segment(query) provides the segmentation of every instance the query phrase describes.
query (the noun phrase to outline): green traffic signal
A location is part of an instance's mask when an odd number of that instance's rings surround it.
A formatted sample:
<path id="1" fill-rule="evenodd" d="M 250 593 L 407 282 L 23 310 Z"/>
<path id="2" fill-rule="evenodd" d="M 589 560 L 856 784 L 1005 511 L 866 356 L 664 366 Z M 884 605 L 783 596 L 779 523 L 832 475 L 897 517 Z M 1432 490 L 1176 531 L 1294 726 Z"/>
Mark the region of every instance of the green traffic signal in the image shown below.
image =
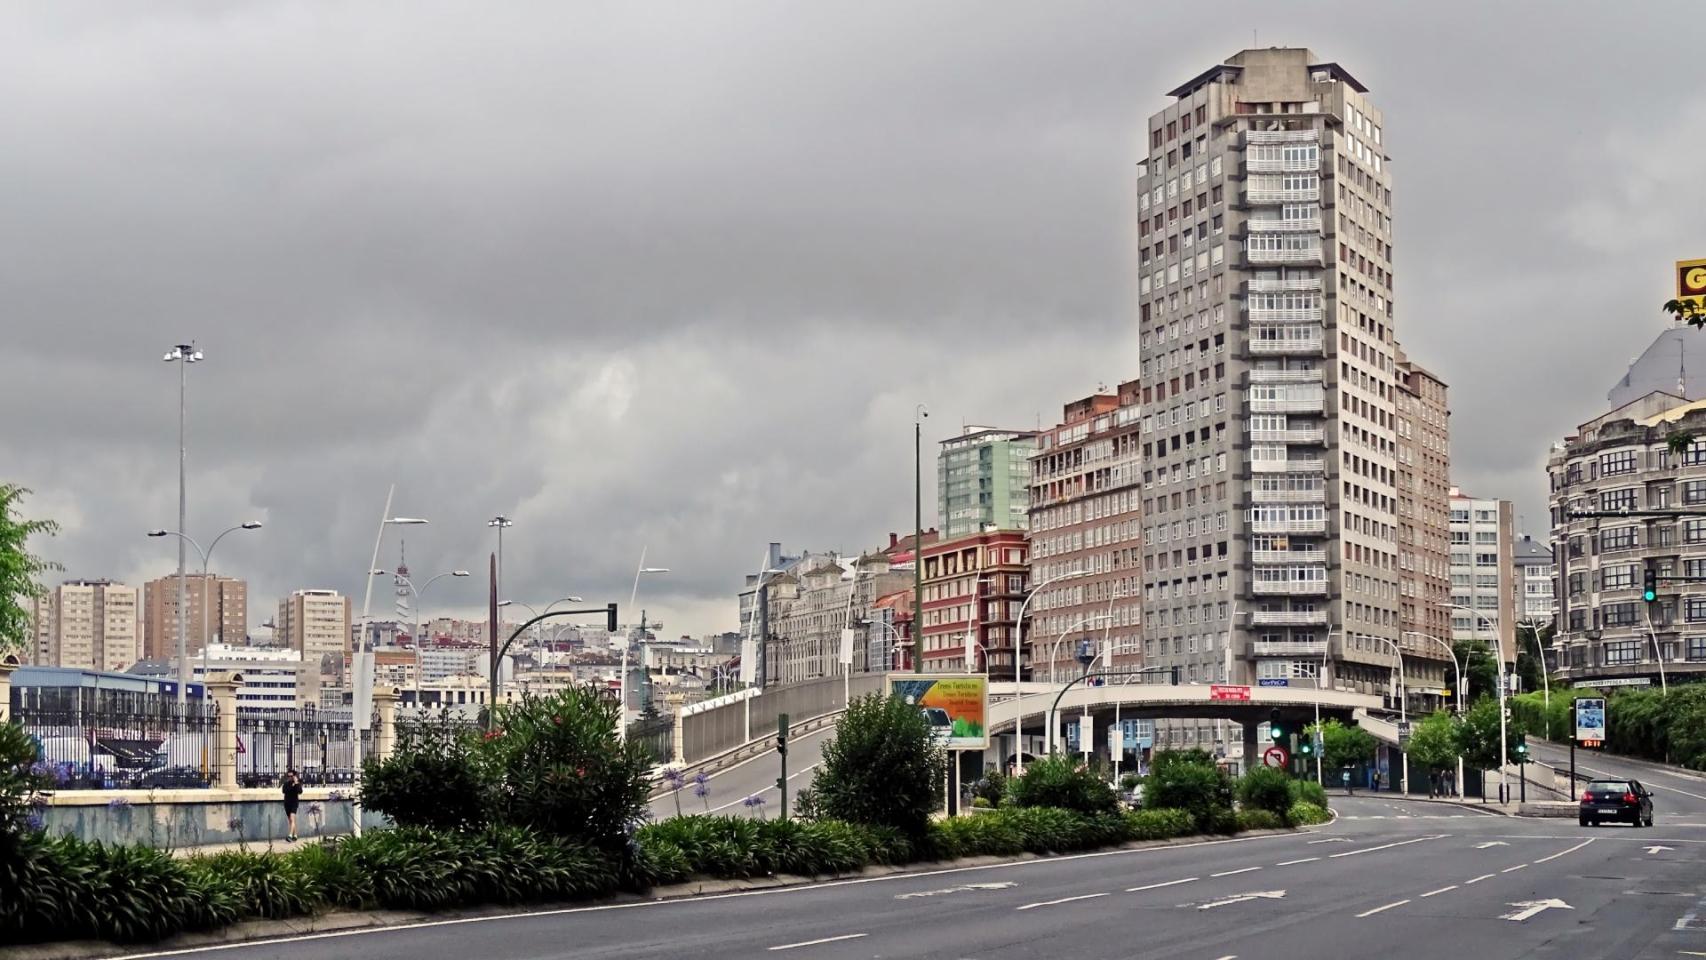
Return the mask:
<path id="1" fill-rule="evenodd" d="M 1643 575 L 1643 598 L 1645 602 L 1654 602 L 1657 597 L 1657 570 L 1649 565 L 1644 568 Z"/>
<path id="2" fill-rule="evenodd" d="M 1312 739 L 1304 739 L 1299 744 L 1298 751 L 1300 756 L 1309 756 L 1313 754 L 1313 743 Z"/>

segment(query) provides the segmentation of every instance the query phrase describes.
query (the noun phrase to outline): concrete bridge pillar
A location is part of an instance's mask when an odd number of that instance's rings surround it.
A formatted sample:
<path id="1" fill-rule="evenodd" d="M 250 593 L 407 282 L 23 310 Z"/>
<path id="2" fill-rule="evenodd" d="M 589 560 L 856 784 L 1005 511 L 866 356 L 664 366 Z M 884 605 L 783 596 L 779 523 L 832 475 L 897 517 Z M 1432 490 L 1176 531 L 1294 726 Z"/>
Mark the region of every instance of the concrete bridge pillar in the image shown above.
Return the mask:
<path id="1" fill-rule="evenodd" d="M 1261 763 L 1261 753 L 1258 740 L 1258 731 L 1259 723 L 1254 721 L 1241 722 L 1243 746 L 1243 773 L 1247 773 Z"/>

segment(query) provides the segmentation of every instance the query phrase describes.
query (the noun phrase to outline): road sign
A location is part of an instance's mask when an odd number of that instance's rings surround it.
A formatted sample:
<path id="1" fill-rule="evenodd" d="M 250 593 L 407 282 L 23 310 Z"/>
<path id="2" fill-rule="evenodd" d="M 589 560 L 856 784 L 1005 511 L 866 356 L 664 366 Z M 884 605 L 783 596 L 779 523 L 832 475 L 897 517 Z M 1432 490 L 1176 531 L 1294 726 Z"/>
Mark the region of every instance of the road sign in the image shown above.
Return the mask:
<path id="1" fill-rule="evenodd" d="M 1258 681 L 1259 686 L 1266 687 L 1289 687 L 1289 678 L 1260 678 Z"/>
<path id="2" fill-rule="evenodd" d="M 1215 701 L 1250 701 L 1251 687 L 1244 685 L 1210 685 L 1210 700 Z"/>
<path id="3" fill-rule="evenodd" d="M 1289 755 L 1285 748 L 1276 745 L 1268 748 L 1263 752 L 1262 761 L 1264 766 L 1280 769 L 1284 769 L 1288 765 Z"/>
<path id="4" fill-rule="evenodd" d="M 1402 720 L 1398 725 L 1398 739 L 1400 744 L 1405 744 L 1411 739 L 1411 726 L 1408 720 Z"/>
<path id="5" fill-rule="evenodd" d="M 1597 746 L 1602 744 L 1606 734 L 1606 701 L 1601 698 L 1582 698 L 1575 701 L 1576 728 L 1575 737 L 1578 742 L 1583 744 L 1592 743 Z"/>
<path id="6" fill-rule="evenodd" d="M 1651 686 L 1652 680 L 1647 677 L 1628 677 L 1624 678 L 1606 678 L 1578 681 L 1573 685 L 1577 688 L 1600 688 L 1630 686 Z"/>

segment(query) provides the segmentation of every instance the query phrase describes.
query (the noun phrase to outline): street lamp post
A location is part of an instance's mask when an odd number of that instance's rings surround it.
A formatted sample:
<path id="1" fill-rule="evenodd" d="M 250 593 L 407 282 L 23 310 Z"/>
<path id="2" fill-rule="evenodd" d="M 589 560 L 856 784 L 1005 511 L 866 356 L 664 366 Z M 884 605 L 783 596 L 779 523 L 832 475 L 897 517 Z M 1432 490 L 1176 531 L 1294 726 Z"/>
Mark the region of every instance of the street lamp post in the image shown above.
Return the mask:
<path id="1" fill-rule="evenodd" d="M 1506 704 L 1507 681 L 1502 649 L 1499 644 L 1496 623 L 1478 611 L 1464 605 L 1441 601 L 1437 605 L 1467 612 L 1485 623 L 1492 635 L 1492 641 L 1497 667 L 1497 681 L 1498 706 L 1500 714 L 1500 803 L 1506 803 L 1508 795 L 1508 722 Z"/>
<path id="2" fill-rule="evenodd" d="M 1382 642 L 1391 645 L 1397 663 L 1398 689 L 1400 704 L 1400 728 L 1407 728 L 1407 689 L 1401 647 L 1398 641 L 1383 637 L 1374 637 Z M 1402 777 L 1403 793 L 1408 795 L 1408 752 L 1403 750 Z"/>
<path id="3" fill-rule="evenodd" d="M 503 559 L 503 533 L 505 529 L 514 526 L 513 519 L 503 514 L 497 514 L 487 522 L 487 526 L 496 529 L 497 536 L 496 584 L 497 594 L 500 598 L 504 596 L 504 591 L 502 585 Z"/>
<path id="4" fill-rule="evenodd" d="M 1061 632 L 1051 646 L 1049 682 L 1051 686 L 1058 682 L 1057 671 L 1059 645 L 1073 632 L 1104 619 L 1105 615 L 1098 614 L 1081 618 Z M 1047 715 L 1044 747 L 1046 752 L 1052 755 L 1054 751 L 1054 745 L 1058 723 L 1057 719 L 1052 710 Z M 1016 727 L 1022 722 L 1022 709 L 1023 695 L 1019 702 L 1020 708 L 1015 719 Z"/>
<path id="5" fill-rule="evenodd" d="M 178 537 L 181 555 L 185 542 L 194 548 L 202 561 L 201 573 L 203 588 L 202 610 L 204 635 L 203 650 L 203 678 L 205 683 L 211 660 L 209 650 L 212 633 L 208 620 L 209 614 L 208 605 L 210 557 L 218 543 L 228 534 L 235 531 L 260 529 L 263 525 L 260 521 L 249 521 L 226 529 L 216 536 L 205 551 L 191 538 L 180 531 L 158 529 L 149 531 L 146 536 L 153 537 L 173 536 Z M 180 574 L 180 595 L 177 613 L 179 622 L 179 657 L 186 657 L 185 628 L 187 613 L 184 608 L 186 601 L 182 587 L 182 578 Z M 180 693 L 187 684 L 186 680 L 180 683 Z M 180 660 L 180 676 L 186 663 Z"/>
<path id="6" fill-rule="evenodd" d="M 1419 636 L 1441 645 L 1450 657 L 1454 667 L 1454 682 L 1456 689 L 1454 709 L 1458 716 L 1462 716 L 1465 685 L 1462 665 L 1452 647 L 1442 639 L 1433 635 L 1414 631 L 1403 631 L 1403 636 Z M 1460 752 L 1457 762 L 1457 773 L 1455 782 L 1457 795 L 1461 800 L 1463 785 L 1463 759 Z"/>
<path id="7" fill-rule="evenodd" d="M 1026 611 L 1031 600 L 1042 590 L 1059 581 L 1088 575 L 1088 570 L 1079 568 L 1061 573 L 1045 580 L 1030 590 L 1023 601 L 1015 621 L 1014 657 L 1015 695 L 1022 704 L 1023 696 L 1022 689 L 1023 637 Z M 1015 769 L 1017 774 L 1023 774 L 1022 712 L 1015 717 Z M 921 611 L 915 614 L 915 621 L 921 620 Z"/>
<path id="8" fill-rule="evenodd" d="M 416 654 L 415 688 L 414 692 L 415 706 L 418 711 L 421 707 L 423 660 L 422 656 L 423 644 L 421 626 L 421 610 L 423 594 L 438 580 L 447 576 L 461 578 L 470 577 L 470 572 L 466 570 L 453 570 L 437 574 L 431 577 L 417 589 L 411 578 L 405 574 L 396 574 L 397 578 L 412 592 L 415 601 L 414 632 L 414 643 Z"/>
<path id="9" fill-rule="evenodd" d="M 885 637 L 887 644 L 883 660 L 884 664 L 884 673 L 891 672 L 895 667 L 893 660 L 896 651 L 901 641 L 898 630 L 885 620 L 881 620 L 866 618 L 858 622 L 866 626 L 878 626 L 888 631 Z"/>
<path id="10" fill-rule="evenodd" d="M 361 731 L 367 720 L 358 714 L 365 698 L 370 706 L 370 691 L 371 677 L 367 675 L 361 648 L 367 644 L 368 624 L 374 573 L 381 575 L 388 573 L 376 567 L 386 527 L 392 525 L 422 525 L 429 522 L 425 519 L 410 517 L 395 517 L 390 514 L 395 487 L 393 483 L 389 488 L 369 565 L 360 623 L 360 639 L 357 643 L 352 692 L 352 711 L 350 729 L 350 737 L 352 748 L 352 783 L 358 787 L 353 793 L 352 818 L 352 833 L 359 837 L 361 830 L 361 809 L 359 785 L 362 759 L 361 742 Z M 363 696 L 364 688 L 369 695 L 368 699 Z"/>
<path id="11" fill-rule="evenodd" d="M 180 366 L 179 451 L 179 498 L 178 531 L 187 528 L 187 506 L 186 473 L 187 459 L 186 426 L 187 369 L 190 364 L 202 361 L 205 357 L 192 343 L 178 344 L 161 358 L 165 362 L 177 362 Z M 185 540 L 180 539 L 178 553 L 178 600 L 177 607 L 179 623 L 177 634 L 178 680 L 177 698 L 180 705 L 186 703 L 189 672 L 187 653 L 186 624 L 187 586 Z"/>
<path id="12" fill-rule="evenodd" d="M 618 687 L 619 693 L 619 740 L 626 741 L 626 711 L 628 707 L 628 662 L 630 650 L 634 641 L 633 627 L 631 623 L 629 633 L 622 647 L 619 683 Z M 647 574 L 661 574 L 669 572 L 669 568 L 645 566 L 645 559 L 648 547 L 643 546 L 631 591 L 629 614 L 631 619 L 637 607 L 637 592 L 641 577 Z"/>

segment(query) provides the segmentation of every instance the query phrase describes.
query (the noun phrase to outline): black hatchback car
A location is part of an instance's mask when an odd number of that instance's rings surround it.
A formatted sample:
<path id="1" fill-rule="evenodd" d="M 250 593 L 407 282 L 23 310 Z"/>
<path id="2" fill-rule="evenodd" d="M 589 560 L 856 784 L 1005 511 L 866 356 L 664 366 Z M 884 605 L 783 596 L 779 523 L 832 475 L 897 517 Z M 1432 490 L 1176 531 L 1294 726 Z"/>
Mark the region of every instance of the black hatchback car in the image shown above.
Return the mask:
<path id="1" fill-rule="evenodd" d="M 1580 799 L 1579 822 L 1582 826 L 1597 826 L 1603 821 L 1628 822 L 1637 827 L 1653 825 L 1653 805 L 1650 792 L 1636 780 L 1594 780 L 1588 784 Z"/>

